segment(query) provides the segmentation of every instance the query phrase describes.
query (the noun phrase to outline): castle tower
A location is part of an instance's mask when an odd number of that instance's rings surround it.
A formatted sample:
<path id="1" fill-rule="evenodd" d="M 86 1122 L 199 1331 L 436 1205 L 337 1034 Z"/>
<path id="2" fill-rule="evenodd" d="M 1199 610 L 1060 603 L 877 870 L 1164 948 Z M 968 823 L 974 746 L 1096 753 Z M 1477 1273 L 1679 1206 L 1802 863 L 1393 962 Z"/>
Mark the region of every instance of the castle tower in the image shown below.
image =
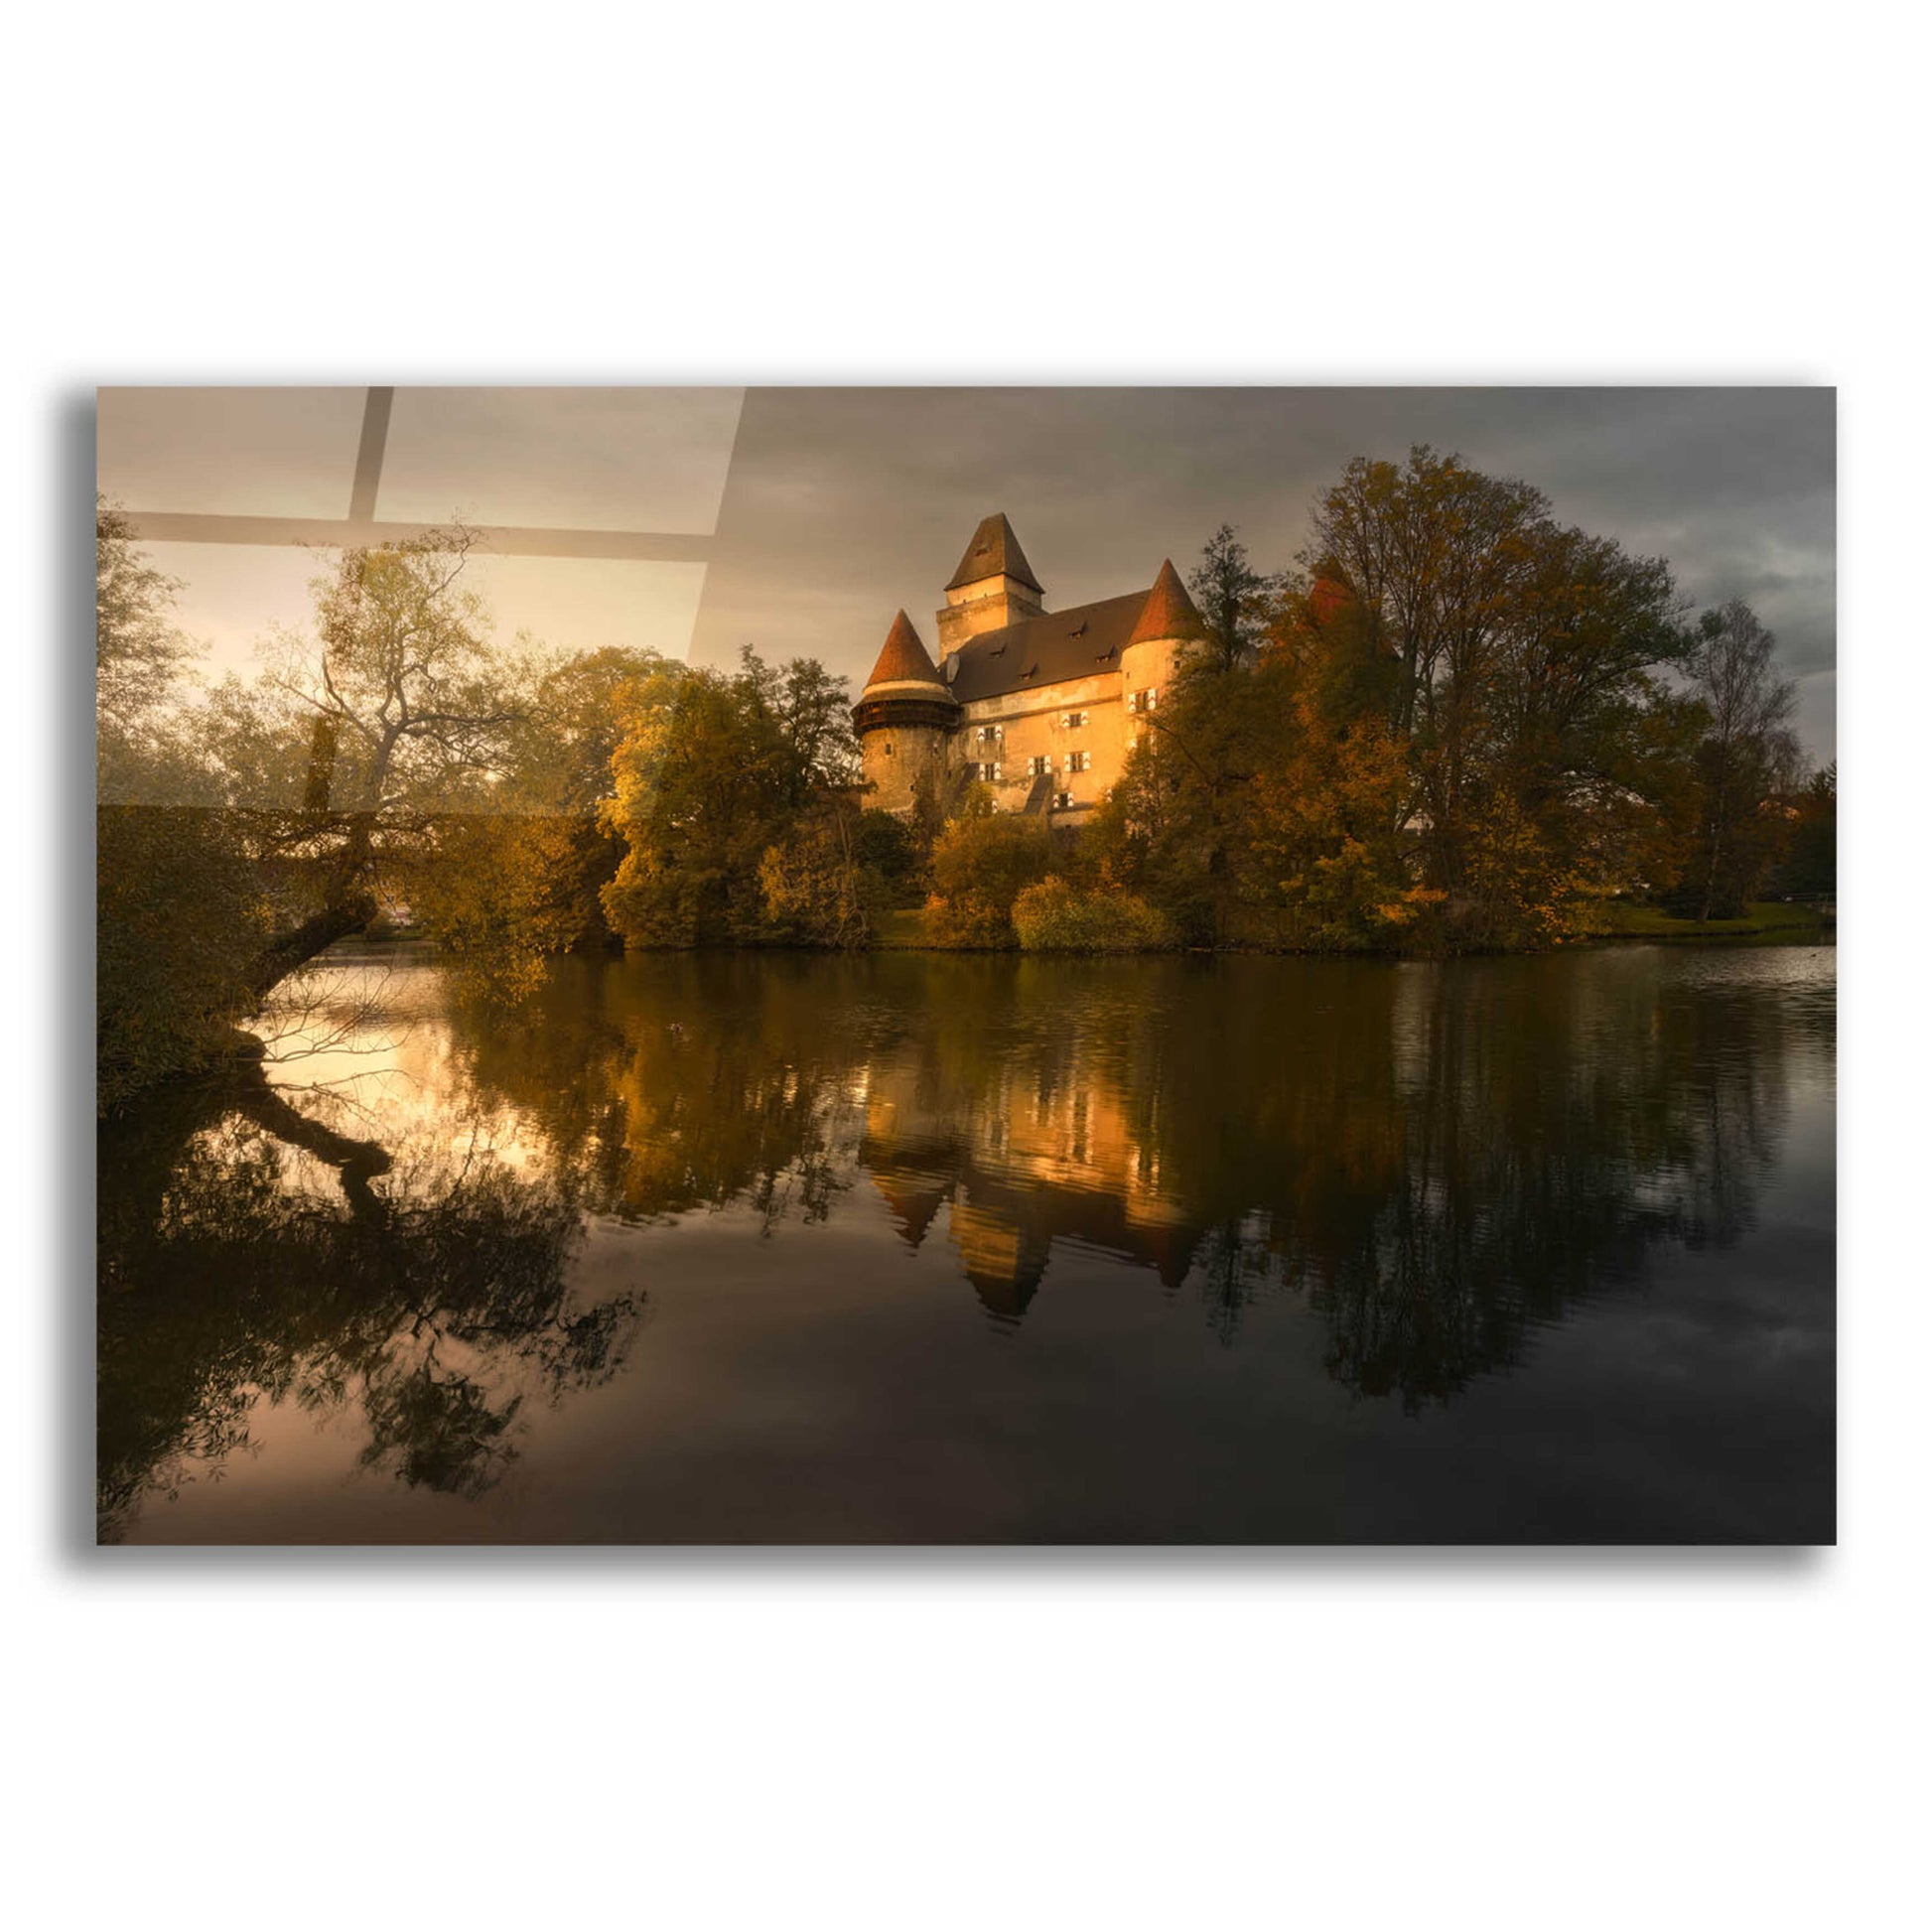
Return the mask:
<path id="1" fill-rule="evenodd" d="M 1202 621 L 1171 560 L 1166 559 L 1121 654 L 1122 692 L 1127 711 L 1128 745 L 1139 742 L 1168 692 L 1183 651 L 1205 633 Z"/>
<path id="2" fill-rule="evenodd" d="M 874 787 L 871 802 L 875 808 L 901 813 L 911 810 L 918 778 L 930 770 L 936 782 L 943 772 L 948 737 L 958 724 L 959 708 L 902 609 L 897 615 L 853 714 L 854 727 L 860 737 L 865 780 Z"/>
<path id="3" fill-rule="evenodd" d="M 981 521 L 945 591 L 946 603 L 936 614 L 942 656 L 956 650 L 970 637 L 1044 614 L 1043 593 L 1005 514 L 996 512 Z"/>

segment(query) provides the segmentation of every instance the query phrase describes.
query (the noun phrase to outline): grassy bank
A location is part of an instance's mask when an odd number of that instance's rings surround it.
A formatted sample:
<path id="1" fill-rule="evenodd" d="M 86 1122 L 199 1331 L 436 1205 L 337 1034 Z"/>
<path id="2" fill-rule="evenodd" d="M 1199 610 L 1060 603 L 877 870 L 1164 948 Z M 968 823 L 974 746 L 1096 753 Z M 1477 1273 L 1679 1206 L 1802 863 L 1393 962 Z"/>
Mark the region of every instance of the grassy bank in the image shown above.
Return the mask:
<path id="1" fill-rule="evenodd" d="M 1615 901 L 1602 906 L 1599 930 L 1583 936 L 1587 944 L 1590 939 L 1693 942 L 1774 937 L 1787 941 L 1817 938 L 1831 926 L 1821 913 L 1812 906 L 1765 901 L 1751 903 L 1742 918 L 1703 921 L 1674 917 L 1655 908 Z M 924 915 L 920 908 L 903 908 L 881 915 L 875 944 L 883 950 L 951 950 L 930 937 Z"/>
<path id="2" fill-rule="evenodd" d="M 940 949 L 929 936 L 923 908 L 911 907 L 887 911 L 879 915 L 875 945 L 880 949 L 891 950 Z"/>
<path id="3" fill-rule="evenodd" d="M 1828 924 L 1817 908 L 1800 904 L 1764 901 L 1748 903 L 1743 917 L 1704 921 L 1675 917 L 1654 908 L 1617 901 L 1603 906 L 1605 923 L 1600 936 L 1611 939 L 1672 940 L 1681 941 L 1777 936 L 1789 939 L 1819 936 Z"/>

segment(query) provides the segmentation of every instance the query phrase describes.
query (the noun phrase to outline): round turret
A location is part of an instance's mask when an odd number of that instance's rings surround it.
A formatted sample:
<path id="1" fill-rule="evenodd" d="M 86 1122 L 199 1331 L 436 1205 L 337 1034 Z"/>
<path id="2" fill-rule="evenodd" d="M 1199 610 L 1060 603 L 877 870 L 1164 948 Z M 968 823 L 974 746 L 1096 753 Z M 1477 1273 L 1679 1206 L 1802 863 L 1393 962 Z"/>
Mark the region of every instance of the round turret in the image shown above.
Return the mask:
<path id="1" fill-rule="evenodd" d="M 902 609 L 897 615 L 852 716 L 861 744 L 864 773 L 876 808 L 902 813 L 912 809 L 919 779 L 930 771 L 935 784 L 943 774 L 947 743 L 959 720 L 959 706 Z"/>
<path id="2" fill-rule="evenodd" d="M 1128 713 L 1129 744 L 1138 741 L 1171 685 L 1182 651 L 1205 634 L 1201 619 L 1170 559 L 1163 566 L 1121 653 L 1122 690 Z"/>

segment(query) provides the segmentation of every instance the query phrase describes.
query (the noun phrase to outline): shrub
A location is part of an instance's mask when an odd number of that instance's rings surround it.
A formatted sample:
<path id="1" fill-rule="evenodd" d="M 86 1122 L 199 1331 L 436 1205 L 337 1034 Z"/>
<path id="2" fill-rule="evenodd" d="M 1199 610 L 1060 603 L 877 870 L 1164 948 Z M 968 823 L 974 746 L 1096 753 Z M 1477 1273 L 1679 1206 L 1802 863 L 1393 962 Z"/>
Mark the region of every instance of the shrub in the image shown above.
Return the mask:
<path id="1" fill-rule="evenodd" d="M 1011 915 L 1023 951 L 1125 952 L 1172 949 L 1177 940 L 1169 920 L 1143 897 L 1121 892 L 1083 891 L 1054 876 L 1020 893 Z"/>
<path id="2" fill-rule="evenodd" d="M 933 889 L 925 907 L 929 935 L 940 945 L 1009 949 L 1018 942 L 1012 918 L 1016 899 L 1027 888 L 1044 880 L 1052 861 L 1052 844 L 1044 820 L 1014 815 L 955 817 L 935 842 L 931 865 Z"/>

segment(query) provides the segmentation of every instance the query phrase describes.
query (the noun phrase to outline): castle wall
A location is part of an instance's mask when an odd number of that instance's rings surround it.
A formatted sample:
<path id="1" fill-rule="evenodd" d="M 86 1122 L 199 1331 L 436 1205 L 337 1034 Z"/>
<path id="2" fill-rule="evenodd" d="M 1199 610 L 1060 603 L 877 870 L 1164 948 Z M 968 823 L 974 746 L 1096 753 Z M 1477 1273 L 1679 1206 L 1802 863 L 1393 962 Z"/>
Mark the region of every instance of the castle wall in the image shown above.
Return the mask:
<path id="1" fill-rule="evenodd" d="M 1120 674 L 1109 672 L 1035 690 L 1007 693 L 964 706 L 961 726 L 953 735 L 948 754 L 957 765 L 998 761 L 1002 776 L 991 787 L 1002 810 L 1021 810 L 1036 780 L 1031 764 L 1036 757 L 1049 759 L 1055 790 L 1072 794 L 1072 823 L 1094 806 L 1120 777 L 1129 736 Z M 1088 768 L 1073 773 L 1066 770 L 1068 754 L 1085 754 Z M 998 730 L 998 739 L 983 743 L 979 736 L 982 729 Z M 1067 725 L 1067 715 L 1085 713 L 1085 725 Z"/>

